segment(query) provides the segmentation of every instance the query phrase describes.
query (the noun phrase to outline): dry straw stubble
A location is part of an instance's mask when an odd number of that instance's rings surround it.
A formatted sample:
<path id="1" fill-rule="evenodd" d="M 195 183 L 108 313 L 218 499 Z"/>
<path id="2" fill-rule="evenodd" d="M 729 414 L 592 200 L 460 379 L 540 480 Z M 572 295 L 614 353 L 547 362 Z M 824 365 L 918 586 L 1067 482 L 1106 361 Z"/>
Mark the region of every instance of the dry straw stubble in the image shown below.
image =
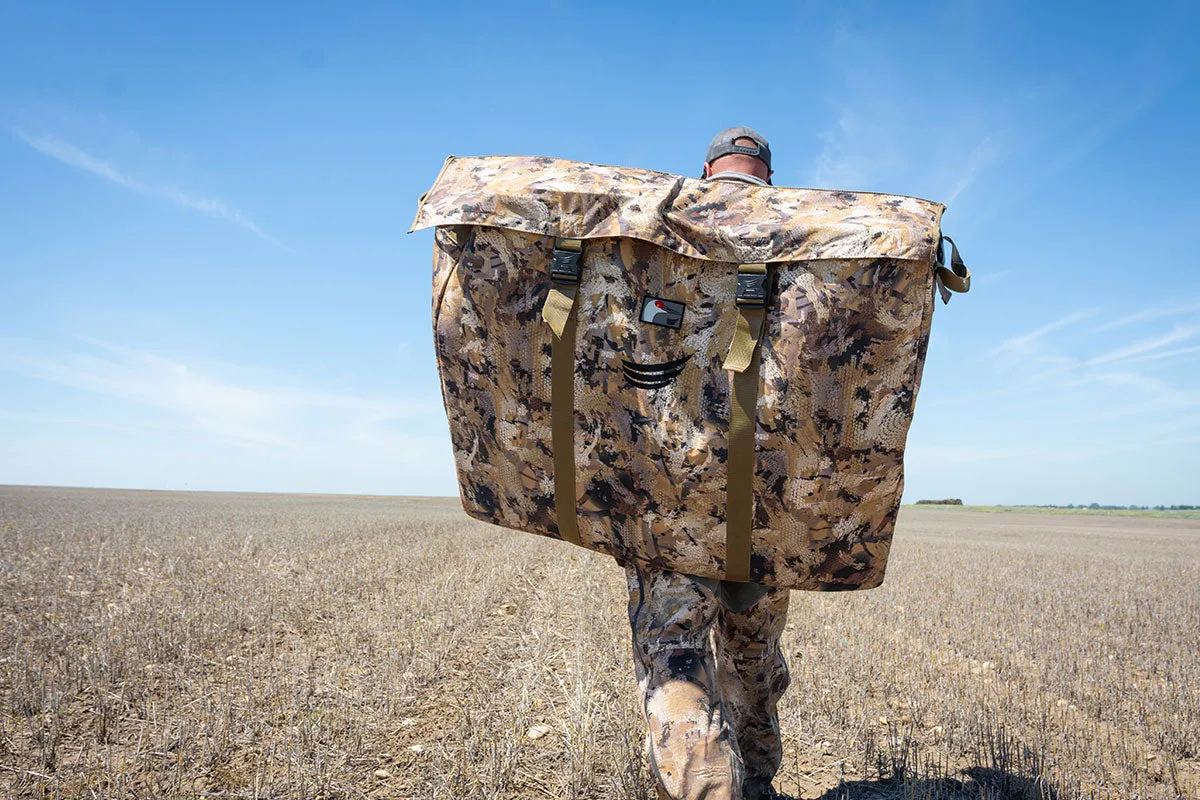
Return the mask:
<path id="1" fill-rule="evenodd" d="M 649 796 L 630 655 L 622 571 L 609 559 L 555 542 L 480 525 L 444 499 L 186 494 L 0 487 L 0 796 L 153 797 L 642 798 Z M 787 752 L 778 786 L 797 797 L 1175 798 L 1200 796 L 1200 522 L 1191 520 L 978 513 L 905 508 L 885 586 L 867 593 L 794 594 L 786 639 L 793 684 L 780 707 Z"/>

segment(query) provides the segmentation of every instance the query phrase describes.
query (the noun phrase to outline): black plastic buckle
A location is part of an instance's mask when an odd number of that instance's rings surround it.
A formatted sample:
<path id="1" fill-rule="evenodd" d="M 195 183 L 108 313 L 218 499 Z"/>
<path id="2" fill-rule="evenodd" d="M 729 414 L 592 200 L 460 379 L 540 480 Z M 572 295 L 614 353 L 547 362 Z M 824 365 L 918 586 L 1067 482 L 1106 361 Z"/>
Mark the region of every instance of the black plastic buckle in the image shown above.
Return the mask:
<path id="1" fill-rule="evenodd" d="M 574 285 L 579 283 L 581 272 L 581 252 L 565 250 L 555 248 L 553 252 L 553 260 L 551 266 L 551 281 L 557 283 Z"/>
<path id="2" fill-rule="evenodd" d="M 738 272 L 737 279 L 736 306 L 744 308 L 765 308 L 767 300 L 767 274 L 749 273 Z"/>

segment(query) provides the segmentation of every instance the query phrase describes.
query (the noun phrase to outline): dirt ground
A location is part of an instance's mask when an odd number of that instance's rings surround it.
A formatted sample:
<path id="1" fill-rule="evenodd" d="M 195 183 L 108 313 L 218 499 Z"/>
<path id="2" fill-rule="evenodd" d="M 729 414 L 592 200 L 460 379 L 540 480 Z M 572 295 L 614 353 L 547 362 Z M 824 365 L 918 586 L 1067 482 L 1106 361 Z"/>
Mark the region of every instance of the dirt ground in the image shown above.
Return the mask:
<path id="1" fill-rule="evenodd" d="M 650 798 L 626 618 L 623 572 L 612 560 L 564 544 L 475 523 L 447 499 L 166 493 L 0 487 L 0 797 L 492 798 Z M 786 761 L 775 786 L 794 798 L 1200 798 L 1200 520 L 1119 516 L 989 513 L 908 507 L 902 510 L 885 585 L 868 593 L 794 593 L 785 641 L 793 682 L 781 705 Z"/>

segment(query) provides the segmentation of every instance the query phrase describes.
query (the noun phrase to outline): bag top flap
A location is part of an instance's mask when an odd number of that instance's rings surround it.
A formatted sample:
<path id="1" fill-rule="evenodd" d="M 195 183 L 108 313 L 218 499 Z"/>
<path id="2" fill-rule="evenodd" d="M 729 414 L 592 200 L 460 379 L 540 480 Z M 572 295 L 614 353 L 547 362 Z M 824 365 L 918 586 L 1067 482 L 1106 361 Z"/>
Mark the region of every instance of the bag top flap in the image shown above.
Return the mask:
<path id="1" fill-rule="evenodd" d="M 695 179 L 643 169 L 605 166 L 547 157 L 512 156 L 450 157 L 429 191 L 422 198 L 411 230 L 444 225 L 475 225 L 505 228 L 540 235 L 577 238 L 625 237 L 647 241 L 689 257 L 720 262 L 751 263 L 830 259 L 896 258 L 932 262 L 939 235 L 943 204 L 907 196 L 755 185 L 739 181 Z"/>

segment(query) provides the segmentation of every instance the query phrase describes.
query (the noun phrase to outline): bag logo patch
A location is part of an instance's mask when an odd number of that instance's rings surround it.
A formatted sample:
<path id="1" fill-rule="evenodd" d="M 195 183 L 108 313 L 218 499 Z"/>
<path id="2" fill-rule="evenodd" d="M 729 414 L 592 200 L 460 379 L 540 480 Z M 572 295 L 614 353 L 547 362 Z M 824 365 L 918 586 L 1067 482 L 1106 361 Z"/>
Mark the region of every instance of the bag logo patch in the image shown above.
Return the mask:
<path id="1" fill-rule="evenodd" d="M 645 389 L 658 389 L 667 385 L 682 373 L 690 357 L 686 356 L 677 360 L 655 364 L 644 364 L 622 359 L 623 370 L 627 381 L 635 387 Z"/>
<path id="2" fill-rule="evenodd" d="M 641 315 L 641 322 L 669 327 L 677 330 L 681 327 L 682 317 L 686 308 L 684 303 L 651 296 L 646 296 L 643 303 Z"/>

